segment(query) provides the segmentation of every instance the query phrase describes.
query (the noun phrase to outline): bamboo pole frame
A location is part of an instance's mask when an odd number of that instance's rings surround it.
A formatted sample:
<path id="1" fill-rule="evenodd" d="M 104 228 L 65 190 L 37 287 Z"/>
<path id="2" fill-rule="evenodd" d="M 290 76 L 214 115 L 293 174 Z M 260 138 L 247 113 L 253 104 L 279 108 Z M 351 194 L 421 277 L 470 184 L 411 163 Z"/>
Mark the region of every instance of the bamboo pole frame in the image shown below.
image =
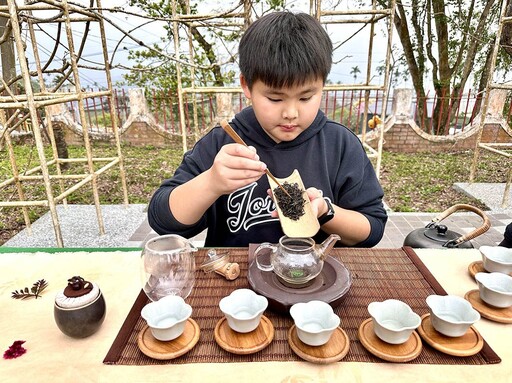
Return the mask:
<path id="1" fill-rule="evenodd" d="M 91 185 L 98 223 L 100 236 L 105 233 L 97 182 L 100 175 L 118 165 L 123 193 L 123 204 L 128 205 L 128 196 L 124 166 L 124 160 L 121 149 L 117 117 L 113 95 L 104 25 L 101 15 L 101 0 L 95 0 L 99 11 L 95 13 L 74 4 L 69 4 L 67 0 L 58 1 L 48 0 L 17 6 L 15 0 L 8 0 L 8 7 L 0 7 L 0 12 L 7 12 L 13 27 L 13 34 L 25 90 L 23 95 L 10 94 L 0 97 L 0 122 L 4 128 L 1 139 L 5 140 L 10 158 L 12 177 L 0 182 L 0 188 L 14 185 L 18 197 L 18 201 L 0 201 L 0 207 L 22 208 L 28 234 L 31 234 L 31 224 L 28 212 L 29 207 L 44 207 L 49 208 L 54 230 L 57 247 L 64 247 L 61 229 L 56 207 L 60 203 L 66 206 L 66 198 L 86 185 Z M 34 27 L 38 22 L 47 23 L 51 22 L 64 23 L 67 40 L 67 48 L 71 63 L 70 67 L 75 85 L 75 92 L 48 91 L 45 87 Z M 52 154 L 51 159 L 47 159 L 42 135 L 43 127 L 39 122 L 38 111 L 43 110 L 48 117 L 48 106 L 77 101 L 86 152 L 86 156 L 82 158 L 59 158 L 51 119 L 47 118 L 46 128 Z M 74 47 L 72 22 L 98 22 L 103 52 L 106 81 L 109 89 L 103 91 L 86 91 L 81 88 L 77 54 Z M 111 157 L 94 157 L 88 130 L 84 106 L 84 100 L 96 97 L 107 97 L 112 118 L 116 155 Z M 38 155 L 39 164 L 22 172 L 16 161 L 14 147 L 9 133 L 30 118 L 34 140 Z M 36 72 L 41 91 L 33 92 L 31 78 L 35 73 L 28 68 L 21 28 L 22 23 L 27 23 L 37 69 Z M 27 185 L 33 183 L 41 184 L 41 180 L 45 189 L 46 199 L 27 199 Z M 32 12 L 42 10 L 60 10 L 61 16 L 51 20 L 39 21 L 32 16 Z M 87 169 L 85 173 L 65 174 L 61 171 L 61 165 L 70 163 L 84 163 Z M 25 113 L 17 122 L 14 115 L 7 119 L 4 111 L 14 109 L 16 114 Z M 59 193 L 54 196 L 54 186 L 52 182 L 58 182 Z M 98 169 L 94 169 L 97 162 L 107 162 Z M 64 182 L 74 180 L 74 184 L 66 188 Z M 76 14 L 83 15 L 76 18 Z"/>
<path id="2" fill-rule="evenodd" d="M 470 170 L 469 182 L 473 184 L 477 171 L 480 153 L 480 148 L 504 156 L 509 163 L 508 168 L 508 173 L 501 205 L 502 208 L 507 208 L 509 205 L 508 196 L 511 188 L 512 180 L 512 154 L 506 151 L 497 149 L 495 147 L 512 150 L 512 144 L 486 143 L 481 142 L 486 118 L 490 100 L 490 94 L 492 89 L 507 89 L 512 90 L 512 84 L 500 84 L 494 82 L 493 77 L 496 67 L 496 63 L 500 46 L 500 40 L 503 29 L 504 23 L 512 23 L 512 17 L 506 17 L 507 0 L 502 0 L 500 16 L 495 40 L 493 48 L 490 70 L 485 92 L 483 106 L 480 112 L 480 118 L 478 124 L 478 131 L 475 146 L 474 154 Z"/>

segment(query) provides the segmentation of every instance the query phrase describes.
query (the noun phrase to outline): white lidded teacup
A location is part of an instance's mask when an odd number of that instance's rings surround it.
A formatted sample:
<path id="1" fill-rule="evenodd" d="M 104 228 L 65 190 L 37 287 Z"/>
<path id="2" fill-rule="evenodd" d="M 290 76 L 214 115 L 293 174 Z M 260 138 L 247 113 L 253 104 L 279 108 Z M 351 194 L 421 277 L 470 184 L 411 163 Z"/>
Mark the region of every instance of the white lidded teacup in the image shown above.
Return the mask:
<path id="1" fill-rule="evenodd" d="M 430 295 L 425 299 L 430 311 L 430 320 L 434 329 L 445 336 L 454 337 L 458 337 L 462 336 L 466 333 L 470 326 L 480 319 L 480 314 L 471 305 L 468 301 L 461 297 L 452 295 Z"/>
<path id="2" fill-rule="evenodd" d="M 335 329 L 340 325 L 340 317 L 334 313 L 332 307 L 327 303 L 322 301 L 314 300 L 306 303 L 295 303 L 290 309 L 290 314 L 294 321 L 297 331 L 298 338 L 304 343 L 311 346 L 320 346 L 326 344 L 329 340 Z"/>
<path id="3" fill-rule="evenodd" d="M 389 299 L 382 302 L 373 302 L 368 305 L 368 309 L 373 321 L 374 332 L 382 341 L 392 344 L 401 344 L 406 342 L 412 333 L 421 323 L 421 318 L 405 303 L 399 300 L 393 299 Z"/>
<path id="4" fill-rule="evenodd" d="M 512 277 L 506 274 L 495 272 L 490 273 L 476 273 L 475 278 L 478 285 L 480 297 L 484 302 L 492 306 L 500 308 L 506 308 L 512 306 Z"/>
<path id="5" fill-rule="evenodd" d="M 148 304 L 142 308 L 141 313 L 142 318 L 146 320 L 153 336 L 160 341 L 169 341 L 178 338 L 184 331 L 186 323 L 192 312 L 192 307 L 186 303 L 180 296 L 166 296 L 157 301 Z"/>
<path id="6" fill-rule="evenodd" d="M 483 264 L 484 269 L 489 272 L 498 272 L 502 273 L 507 274 L 512 272 L 512 248 L 508 248 L 501 246 L 481 246 L 479 250 L 482 256 Z"/>
<path id="7" fill-rule="evenodd" d="M 224 314 L 230 328 L 235 331 L 241 333 L 247 333 L 255 330 L 259 324 L 263 313 L 268 305 L 268 300 L 263 296 L 257 294 L 253 291 L 249 289 L 238 289 L 233 291 L 230 295 L 225 297 L 220 300 L 219 305 L 220 309 Z"/>

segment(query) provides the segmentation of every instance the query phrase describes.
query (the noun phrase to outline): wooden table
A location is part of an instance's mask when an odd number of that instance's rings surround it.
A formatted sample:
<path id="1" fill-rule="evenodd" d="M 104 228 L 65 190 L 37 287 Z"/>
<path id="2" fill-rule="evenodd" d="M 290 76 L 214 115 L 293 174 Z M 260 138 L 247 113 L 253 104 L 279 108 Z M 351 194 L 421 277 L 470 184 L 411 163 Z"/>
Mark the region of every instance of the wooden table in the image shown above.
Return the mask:
<path id="1" fill-rule="evenodd" d="M 248 381 L 286 382 L 364 382 L 411 382 L 420 378 L 425 381 L 448 382 L 512 382 L 512 358 L 511 335 L 512 325 L 501 324 L 482 319 L 475 326 L 502 360 L 501 364 L 472 366 L 462 365 L 435 365 L 376 363 L 355 363 L 341 362 L 328 365 L 317 365 L 304 362 L 239 363 L 144 366 L 118 366 L 105 365 L 101 362 L 108 351 L 140 289 L 139 261 L 140 251 L 113 251 L 109 250 L 89 252 L 69 250 L 65 252 L 0 253 L 0 346 L 4 352 L 15 340 L 24 340 L 27 353 L 19 358 L 0 361 L 0 376 L 2 382 L 54 381 L 93 382 L 181 382 L 205 381 L 209 382 Z M 67 284 L 67 279 L 75 275 L 80 275 L 99 284 L 107 303 L 107 316 L 100 330 L 91 337 L 84 339 L 73 339 L 64 335 L 58 330 L 53 317 L 53 305 L 55 294 Z M 481 258 L 478 250 L 437 250 L 419 249 L 415 251 L 448 293 L 461 296 L 477 286 L 466 269 L 470 263 Z M 43 277 L 50 283 L 42 298 L 19 301 L 11 298 L 11 292 L 32 284 Z"/>

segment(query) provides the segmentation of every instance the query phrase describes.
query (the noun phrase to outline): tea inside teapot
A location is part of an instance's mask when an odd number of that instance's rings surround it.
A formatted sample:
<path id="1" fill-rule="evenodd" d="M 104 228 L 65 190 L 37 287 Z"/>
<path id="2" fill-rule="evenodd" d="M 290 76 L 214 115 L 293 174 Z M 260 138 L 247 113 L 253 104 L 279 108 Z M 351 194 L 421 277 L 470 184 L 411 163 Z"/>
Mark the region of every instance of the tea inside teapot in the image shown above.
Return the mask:
<path id="1" fill-rule="evenodd" d="M 256 264 L 261 271 L 273 271 L 284 284 L 296 287 L 301 287 L 305 286 L 317 276 L 322 270 L 326 253 L 331 250 L 335 243 L 341 238 L 337 234 L 332 234 L 321 244 L 317 246 L 312 238 L 292 238 L 285 236 L 281 237 L 277 246 L 267 242 L 260 245 L 255 251 Z M 268 257 L 269 250 L 271 255 Z"/>

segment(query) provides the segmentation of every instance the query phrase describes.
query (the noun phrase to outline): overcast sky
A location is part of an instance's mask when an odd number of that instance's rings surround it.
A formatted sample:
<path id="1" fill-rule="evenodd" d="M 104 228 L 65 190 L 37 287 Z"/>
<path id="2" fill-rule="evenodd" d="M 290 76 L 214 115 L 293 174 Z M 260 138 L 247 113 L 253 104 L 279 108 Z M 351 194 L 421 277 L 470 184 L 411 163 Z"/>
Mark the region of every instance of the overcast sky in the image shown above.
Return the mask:
<path id="1" fill-rule="evenodd" d="M 356 65 L 361 72 L 358 76 L 357 82 L 361 82 L 366 72 L 366 63 L 369 39 L 369 27 L 364 30 L 343 45 L 335 54 L 334 60 L 340 62 L 334 65 L 329 78 L 332 82 L 351 83 L 355 81 L 350 72 Z M 138 49 L 138 44 L 129 38 L 125 38 L 116 50 L 116 48 L 124 34 L 106 21 L 106 41 L 110 58 L 114 55 L 113 65 L 121 63 L 129 67 L 128 56 L 129 49 Z M 100 35 L 97 23 L 91 23 L 91 29 L 88 36 L 81 62 L 86 65 L 95 66 L 101 66 L 103 62 Z M 57 32 L 57 23 L 41 23 L 36 26 L 42 30 L 37 31 L 36 37 L 42 61 L 46 61 L 53 49 Z M 138 39 L 149 45 L 159 42 L 164 31 L 160 22 L 152 22 L 133 31 L 133 35 Z M 386 40 L 383 36 L 383 22 L 382 25 L 376 29 L 376 41 L 374 46 L 373 67 L 374 82 L 380 82 L 375 68 L 385 61 Z M 326 26 L 335 46 L 353 34 L 362 25 L 350 24 L 331 24 Z M 129 31 L 147 21 L 146 19 L 121 13 L 105 13 L 107 17 L 124 30 Z M 104 72 L 80 69 L 81 86 L 106 85 Z M 72 23 L 75 46 L 77 51 L 84 32 L 84 23 Z M 309 12 L 309 1 L 299 0 L 291 3 L 291 10 Z M 103 7 L 112 7 L 119 6 L 130 11 L 127 0 L 109 0 L 103 2 Z M 64 48 L 60 47 L 57 52 L 52 67 L 59 67 L 67 55 Z M 122 74 L 127 72 L 119 69 L 113 69 L 111 73 L 114 84 L 122 79 Z M 207 1 L 201 3 L 200 13 L 208 12 Z M 30 65 L 34 69 L 35 63 L 29 49 L 27 52 Z M 49 17 L 53 14 L 48 12 L 35 14 L 40 17 Z M 222 2 L 223 9 L 229 9 L 229 2 Z M 82 4 L 88 4 L 87 0 L 78 0 Z M 64 32 L 61 41 L 66 39 Z M 343 9 L 342 5 L 337 9 Z M 136 8 L 131 10 L 137 12 Z"/>

